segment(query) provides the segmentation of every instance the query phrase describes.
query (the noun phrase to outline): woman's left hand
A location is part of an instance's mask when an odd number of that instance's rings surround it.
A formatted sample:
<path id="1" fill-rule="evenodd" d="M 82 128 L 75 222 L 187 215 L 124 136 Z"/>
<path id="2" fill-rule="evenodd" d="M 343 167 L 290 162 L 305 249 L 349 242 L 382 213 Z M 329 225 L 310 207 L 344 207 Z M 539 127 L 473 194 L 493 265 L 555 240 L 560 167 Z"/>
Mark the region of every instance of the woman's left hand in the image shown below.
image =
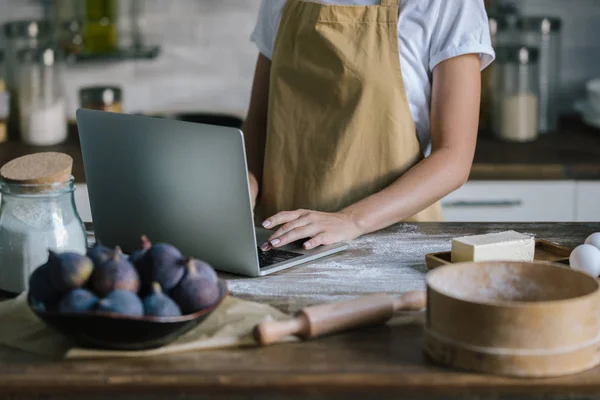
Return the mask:
<path id="1" fill-rule="evenodd" d="M 350 215 L 342 212 L 336 213 L 328 213 L 305 210 L 298 210 L 294 211 L 281 212 L 266 220 L 262 225 L 268 229 L 280 228 L 261 247 L 262 251 L 267 251 L 272 248 L 278 248 L 302 239 L 309 239 L 302 245 L 306 249 L 311 249 L 323 245 L 329 245 L 354 239 L 361 235 L 359 227 Z"/>

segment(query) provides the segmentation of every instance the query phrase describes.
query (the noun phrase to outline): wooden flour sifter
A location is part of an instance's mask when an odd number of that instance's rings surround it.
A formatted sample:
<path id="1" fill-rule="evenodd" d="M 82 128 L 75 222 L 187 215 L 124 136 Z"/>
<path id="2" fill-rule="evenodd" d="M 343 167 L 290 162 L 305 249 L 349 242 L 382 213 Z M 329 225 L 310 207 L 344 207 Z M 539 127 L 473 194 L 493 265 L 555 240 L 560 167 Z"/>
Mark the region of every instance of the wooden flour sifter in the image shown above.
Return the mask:
<path id="1" fill-rule="evenodd" d="M 385 323 L 398 311 L 419 311 L 427 307 L 423 343 L 424 352 L 433 360 L 446 366 L 478 372 L 525 378 L 553 377 L 581 372 L 600 364 L 600 285 L 595 278 L 560 265 L 546 262 L 487 262 L 448 265 L 429 272 L 426 278 L 427 291 L 406 293 L 396 298 L 385 294 L 374 294 L 347 301 L 305 308 L 288 321 L 265 321 L 255 328 L 254 335 L 259 344 L 268 345 L 290 335 L 308 339 L 368 325 Z"/>

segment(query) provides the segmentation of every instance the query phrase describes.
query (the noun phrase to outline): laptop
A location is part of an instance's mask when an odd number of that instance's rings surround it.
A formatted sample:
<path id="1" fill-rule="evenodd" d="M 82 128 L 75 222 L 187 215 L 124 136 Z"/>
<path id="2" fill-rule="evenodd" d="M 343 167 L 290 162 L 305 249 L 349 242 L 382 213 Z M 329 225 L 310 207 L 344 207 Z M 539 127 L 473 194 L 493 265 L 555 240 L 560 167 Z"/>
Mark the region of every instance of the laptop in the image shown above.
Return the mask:
<path id="1" fill-rule="evenodd" d="M 155 243 L 165 242 L 176 246 L 184 255 L 206 261 L 219 271 L 251 277 L 263 276 L 340 252 L 348 248 L 346 243 L 306 250 L 298 243 L 264 253 L 259 248 L 273 232 L 255 226 L 251 201 L 243 134 L 239 129 L 166 119 L 79 109 L 76 114 L 94 229 L 97 240 L 106 246 L 119 246 L 128 254 L 139 247 L 142 233 Z"/>

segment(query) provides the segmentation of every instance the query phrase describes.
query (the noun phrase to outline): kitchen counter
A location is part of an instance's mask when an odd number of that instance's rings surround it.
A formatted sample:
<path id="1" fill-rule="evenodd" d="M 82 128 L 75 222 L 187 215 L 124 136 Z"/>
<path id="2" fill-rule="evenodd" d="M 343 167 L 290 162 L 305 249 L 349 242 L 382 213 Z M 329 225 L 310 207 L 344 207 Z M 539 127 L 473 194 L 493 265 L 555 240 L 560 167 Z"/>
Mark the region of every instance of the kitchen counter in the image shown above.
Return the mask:
<path id="1" fill-rule="evenodd" d="M 526 144 L 507 143 L 495 139 L 486 133 L 480 133 L 470 179 L 474 180 L 600 180 L 600 131 L 586 126 L 578 118 L 567 118 L 562 121 L 560 132 L 541 136 L 537 141 Z M 85 183 L 85 175 L 79 142 L 75 125 L 70 125 L 70 140 L 60 145 L 48 147 L 31 147 L 18 142 L 8 142 L 0 145 L 0 166 L 16 157 L 35 152 L 52 151 L 64 152 L 72 156 L 74 160 L 73 172 L 76 183 Z"/>
<path id="2" fill-rule="evenodd" d="M 509 143 L 498 140 L 486 133 L 480 133 L 470 179 L 474 180 L 600 180 L 600 130 L 589 127 L 584 124 L 576 117 L 563 118 L 558 132 L 541 136 L 534 142 L 522 144 Z"/>
<path id="3" fill-rule="evenodd" d="M 320 398 L 324 399 L 405 398 L 550 399 L 581 398 L 600 398 L 600 368 L 572 376 L 545 380 L 522 380 L 466 373 L 438 367 L 426 360 L 421 351 L 422 313 L 412 313 L 400 316 L 390 324 L 300 343 L 282 344 L 271 347 L 193 352 L 154 358 L 118 360 L 53 362 L 15 350 L 0 347 L 0 393 L 17 398 L 62 399 L 84 395 L 90 400 L 109 397 L 116 400 L 127 398 L 220 398 Z M 453 224 L 428 223 L 424 224 L 401 224 L 355 241 L 347 251 L 312 264 L 293 268 L 268 277 L 253 279 L 224 275 L 233 295 L 274 305 L 288 312 L 296 311 L 304 306 L 376 292 L 400 293 L 411 289 L 423 289 L 426 270 L 424 259 L 425 253 L 450 249 L 452 237 L 512 229 L 572 247 L 581 243 L 591 232 L 600 231 L 600 224 Z"/>

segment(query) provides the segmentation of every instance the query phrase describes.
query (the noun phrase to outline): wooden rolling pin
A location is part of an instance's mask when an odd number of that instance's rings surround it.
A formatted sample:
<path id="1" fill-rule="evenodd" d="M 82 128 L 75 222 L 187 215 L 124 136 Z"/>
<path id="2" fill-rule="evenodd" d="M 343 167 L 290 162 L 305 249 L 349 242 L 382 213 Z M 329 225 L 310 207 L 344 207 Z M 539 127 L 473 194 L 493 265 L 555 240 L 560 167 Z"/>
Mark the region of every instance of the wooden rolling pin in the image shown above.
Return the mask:
<path id="1" fill-rule="evenodd" d="M 310 307 L 301 310 L 292 319 L 285 321 L 266 321 L 256 326 L 254 330 L 254 336 L 259 345 L 266 345 L 274 343 L 284 337 L 292 335 L 304 340 L 332 333 L 341 332 L 359 327 L 380 324 L 384 323 L 390 319 L 396 311 L 418 311 L 424 309 L 426 305 L 426 292 L 422 291 L 408 292 L 398 297 L 394 297 L 384 294 L 376 294 L 360 297 L 352 300 Z"/>

